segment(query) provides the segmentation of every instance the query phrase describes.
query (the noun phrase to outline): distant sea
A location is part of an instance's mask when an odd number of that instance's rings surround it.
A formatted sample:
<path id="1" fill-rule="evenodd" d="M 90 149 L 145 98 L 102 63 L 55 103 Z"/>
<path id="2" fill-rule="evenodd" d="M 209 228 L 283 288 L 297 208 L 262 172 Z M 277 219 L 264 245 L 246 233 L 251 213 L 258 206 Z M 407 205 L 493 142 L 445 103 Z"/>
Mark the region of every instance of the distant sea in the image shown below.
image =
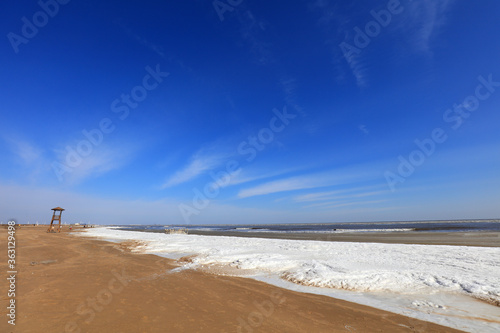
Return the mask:
<path id="1" fill-rule="evenodd" d="M 464 220 L 432 221 L 416 221 L 353 223 L 319 223 L 287 224 L 235 224 L 213 225 L 194 225 L 176 224 L 148 225 L 142 224 L 122 226 L 116 226 L 123 230 L 161 232 L 167 229 L 183 228 L 196 233 L 196 231 L 205 232 L 215 232 L 219 234 L 239 232 L 244 233 L 252 232 L 273 233 L 358 233 L 381 232 L 500 232 L 500 219 L 492 219 L 488 220 Z"/>

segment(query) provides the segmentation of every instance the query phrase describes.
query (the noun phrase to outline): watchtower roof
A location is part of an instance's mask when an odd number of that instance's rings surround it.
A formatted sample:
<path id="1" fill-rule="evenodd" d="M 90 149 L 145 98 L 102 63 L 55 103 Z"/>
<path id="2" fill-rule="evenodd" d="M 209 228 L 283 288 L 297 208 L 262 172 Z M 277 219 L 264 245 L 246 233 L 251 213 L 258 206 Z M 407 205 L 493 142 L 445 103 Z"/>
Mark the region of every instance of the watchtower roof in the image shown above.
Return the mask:
<path id="1" fill-rule="evenodd" d="M 62 211 L 66 210 L 60 207 L 55 207 L 57 208 L 53 208 L 50 210 L 58 211 Z"/>

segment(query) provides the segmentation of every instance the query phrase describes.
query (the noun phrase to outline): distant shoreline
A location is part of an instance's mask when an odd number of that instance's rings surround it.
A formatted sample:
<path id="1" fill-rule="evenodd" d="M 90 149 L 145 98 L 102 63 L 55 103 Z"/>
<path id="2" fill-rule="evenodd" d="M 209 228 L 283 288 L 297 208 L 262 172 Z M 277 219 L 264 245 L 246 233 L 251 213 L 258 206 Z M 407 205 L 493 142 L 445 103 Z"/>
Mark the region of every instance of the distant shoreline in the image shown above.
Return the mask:
<path id="1" fill-rule="evenodd" d="M 335 242 L 352 242 L 402 244 L 441 245 L 468 246 L 491 247 L 500 247 L 500 232 L 397 232 L 377 233 L 373 232 L 367 233 L 341 233 L 337 234 L 315 233 L 284 233 L 262 232 L 232 232 L 228 231 L 222 232 L 192 230 L 190 234 L 210 236 L 220 236 L 241 237 L 264 238 L 279 239 L 302 240 L 330 241 Z"/>

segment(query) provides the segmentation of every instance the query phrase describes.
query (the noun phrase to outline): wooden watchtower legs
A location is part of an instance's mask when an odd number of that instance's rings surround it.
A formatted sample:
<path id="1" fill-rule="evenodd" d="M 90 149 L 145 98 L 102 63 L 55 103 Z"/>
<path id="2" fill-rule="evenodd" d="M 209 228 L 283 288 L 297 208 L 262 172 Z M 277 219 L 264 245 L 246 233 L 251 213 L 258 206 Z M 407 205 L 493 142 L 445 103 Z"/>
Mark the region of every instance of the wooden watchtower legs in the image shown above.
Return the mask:
<path id="1" fill-rule="evenodd" d="M 46 231 L 49 232 L 55 232 L 54 229 L 54 221 L 58 221 L 57 233 L 61 231 L 61 221 L 62 211 L 64 211 L 64 209 L 60 207 L 57 207 L 52 209 L 54 211 L 50 225 L 48 230 Z M 59 212 L 59 214 L 56 213 Z"/>

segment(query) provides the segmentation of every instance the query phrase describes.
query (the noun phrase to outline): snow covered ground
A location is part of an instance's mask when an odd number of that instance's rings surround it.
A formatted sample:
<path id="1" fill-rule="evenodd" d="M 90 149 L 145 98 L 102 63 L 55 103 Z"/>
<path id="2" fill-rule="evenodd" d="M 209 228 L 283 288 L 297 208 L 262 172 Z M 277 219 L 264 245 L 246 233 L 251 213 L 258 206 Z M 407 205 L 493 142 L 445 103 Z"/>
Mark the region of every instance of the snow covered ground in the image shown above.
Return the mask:
<path id="1" fill-rule="evenodd" d="M 489 248 L 453 246 L 361 243 L 310 241 L 213 236 L 183 235 L 126 231 L 109 228 L 94 228 L 78 234 L 82 236 L 104 238 L 110 240 L 138 240 L 147 244 L 140 250 L 175 259 L 188 255 L 196 255 L 191 262 L 183 263 L 186 268 L 211 267 L 229 267 L 231 271 L 286 288 L 306 292 L 321 294 L 359 303 L 471 332 L 500 332 L 500 252 L 500 248 Z M 495 306 L 478 300 L 487 301 Z"/>

